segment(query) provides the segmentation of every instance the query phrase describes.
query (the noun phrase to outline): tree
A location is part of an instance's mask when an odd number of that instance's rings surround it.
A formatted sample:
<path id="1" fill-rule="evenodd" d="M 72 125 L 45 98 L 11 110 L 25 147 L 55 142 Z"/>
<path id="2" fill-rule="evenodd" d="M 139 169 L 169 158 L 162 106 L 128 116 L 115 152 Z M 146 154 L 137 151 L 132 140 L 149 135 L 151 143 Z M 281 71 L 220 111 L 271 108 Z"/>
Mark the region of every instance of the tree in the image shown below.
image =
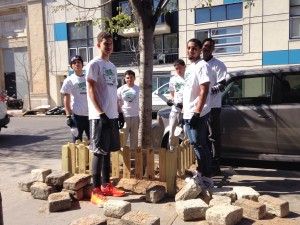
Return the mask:
<path id="1" fill-rule="evenodd" d="M 143 148 L 152 147 L 152 134 L 151 130 L 152 122 L 152 83 L 153 61 L 153 44 L 154 30 L 159 17 L 163 13 L 167 12 L 167 6 L 172 0 L 127 0 L 130 4 L 134 18 L 132 22 L 132 17 L 121 12 L 116 17 L 110 18 L 103 18 L 108 26 L 108 30 L 112 32 L 116 32 L 121 29 L 125 29 L 129 27 L 135 27 L 138 29 L 139 33 L 140 69 L 140 119 L 139 140 L 138 144 Z M 66 0 L 71 6 L 91 10 L 100 8 L 112 2 L 114 0 L 109 0 L 102 4 L 91 8 L 87 8 L 74 4 L 70 0 Z M 197 6 L 199 5 L 204 6 L 211 6 L 212 0 L 194 0 Z M 245 0 L 249 6 L 254 5 L 253 0 Z M 95 22 L 98 22 L 102 19 L 96 18 Z M 78 18 L 79 22 L 86 19 Z"/>

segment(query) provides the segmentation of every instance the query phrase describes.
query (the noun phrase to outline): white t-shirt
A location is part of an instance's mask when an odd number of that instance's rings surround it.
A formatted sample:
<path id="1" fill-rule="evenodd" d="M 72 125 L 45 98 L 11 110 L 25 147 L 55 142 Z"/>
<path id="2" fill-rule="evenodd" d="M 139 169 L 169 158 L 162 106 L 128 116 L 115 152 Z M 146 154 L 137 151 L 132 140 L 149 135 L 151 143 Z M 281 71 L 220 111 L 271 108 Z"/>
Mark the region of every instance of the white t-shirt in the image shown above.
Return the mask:
<path id="1" fill-rule="evenodd" d="M 64 81 L 61 89 L 60 92 L 64 94 L 70 94 L 71 98 L 70 106 L 71 106 L 72 113 L 77 115 L 84 116 L 88 116 L 87 92 L 86 80 L 85 75 L 81 76 L 77 76 L 74 72 L 73 74 L 67 77 Z"/>
<path id="2" fill-rule="evenodd" d="M 215 86 L 217 83 L 225 79 L 227 74 L 227 69 L 224 63 L 217 59 L 213 57 L 214 58 L 210 59 L 207 63 L 211 66 L 212 70 L 211 83 L 211 87 Z M 210 95 L 210 104 L 211 108 L 220 108 L 221 106 L 222 96 L 222 92 L 218 92 L 218 93 Z"/>
<path id="3" fill-rule="evenodd" d="M 172 106 L 172 111 L 175 112 L 181 112 L 181 109 L 177 108 L 179 107 L 174 106 L 179 103 L 183 103 L 183 91 L 185 83 L 185 82 L 184 78 L 179 75 L 173 75 L 175 76 L 171 77 L 169 84 L 169 87 L 170 91 L 174 91 L 174 104 L 176 104 Z"/>
<path id="4" fill-rule="evenodd" d="M 118 94 L 118 99 L 121 100 L 121 105 L 124 116 L 125 117 L 134 117 L 139 116 L 139 88 L 136 84 L 132 87 L 130 87 L 126 84 L 118 88 L 117 92 Z"/>
<path id="5" fill-rule="evenodd" d="M 186 70 L 184 80 L 185 78 L 185 85 L 183 93 L 183 118 L 186 119 L 191 119 L 192 116 L 196 109 L 197 102 L 199 97 L 200 89 L 199 85 L 208 82 L 210 82 L 212 71 L 210 66 L 203 60 L 200 60 L 196 62 L 191 64 Z M 210 104 L 209 106 L 210 98 L 210 86 L 209 89 L 209 93 L 207 97 L 206 102 L 201 112 L 200 111 L 200 116 L 203 116 L 210 112 Z"/>
<path id="6" fill-rule="evenodd" d="M 102 107 L 102 109 L 110 119 L 118 118 L 117 95 L 117 71 L 115 65 L 109 61 L 104 60 L 100 57 L 96 57 L 87 64 L 86 69 L 87 73 L 86 78 L 94 80 L 97 84 L 96 97 Z M 99 119 L 100 117 L 92 102 L 88 96 L 89 119 Z M 89 97 L 89 92 L 88 95 Z"/>

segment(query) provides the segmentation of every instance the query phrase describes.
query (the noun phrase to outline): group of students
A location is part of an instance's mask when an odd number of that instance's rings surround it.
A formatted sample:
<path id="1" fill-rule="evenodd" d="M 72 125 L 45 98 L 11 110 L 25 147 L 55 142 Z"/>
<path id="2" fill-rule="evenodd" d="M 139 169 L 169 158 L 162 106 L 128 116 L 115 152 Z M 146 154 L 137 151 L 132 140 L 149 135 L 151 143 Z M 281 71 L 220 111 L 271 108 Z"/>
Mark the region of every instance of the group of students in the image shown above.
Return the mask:
<path id="1" fill-rule="evenodd" d="M 174 66 L 177 74 L 170 79 L 170 98 L 166 104 L 172 107 L 169 118 L 170 131 L 169 140 L 169 150 L 173 152 L 179 142 L 178 137 L 174 134 L 175 128 L 183 122 L 185 131 L 195 152 L 198 168 L 194 171 L 194 175 L 201 186 L 206 187 L 213 187 L 213 182 L 212 175 L 220 172 L 220 165 L 221 131 L 220 124 L 221 102 L 221 92 L 225 89 L 227 69 L 223 62 L 213 57 L 213 53 L 215 46 L 215 41 L 210 38 L 205 39 L 202 44 L 200 40 L 193 38 L 188 41 L 187 46 L 187 55 L 191 63 L 187 69 L 183 60 L 179 59 L 175 61 Z M 201 51 L 203 56 L 201 60 Z"/>
<path id="2" fill-rule="evenodd" d="M 82 139 L 84 131 L 90 142 L 90 151 L 94 153 L 92 164 L 93 192 L 90 201 L 100 207 L 107 201 L 107 196 L 124 196 L 125 192 L 113 186 L 110 182 L 110 152 L 120 150 L 119 129 L 123 128 L 126 141 L 130 133 L 130 148 L 136 148 L 138 144 L 139 110 L 139 87 L 134 84 L 135 74 L 131 69 L 125 72 L 125 84 L 118 89 L 116 66 L 108 60 L 113 50 L 113 39 L 111 33 L 101 32 L 97 37 L 97 46 L 101 53 L 86 65 L 86 76 L 83 72 L 83 59 L 77 55 L 71 57 L 70 64 L 75 73 L 65 79 L 61 91 L 64 96 L 64 102 L 67 118 L 67 126 L 78 128 L 78 135 L 73 137 L 73 141 Z M 173 134 L 176 126 L 181 122 L 182 112 L 185 130 L 195 151 L 198 164 L 197 175 L 202 185 L 208 187 L 212 185 L 212 155 L 207 144 L 207 136 L 211 140 L 214 156 L 219 159 L 220 136 L 219 117 L 221 109 L 221 99 L 219 93 L 224 89 L 226 72 L 226 68 L 224 64 L 212 56 L 215 42 L 211 39 L 207 39 L 202 43 L 197 39 L 190 39 L 187 45 L 187 51 L 188 57 L 191 62 L 187 69 L 183 60 L 179 59 L 175 61 L 174 66 L 178 75 L 173 76 L 170 80 L 171 99 L 168 101 L 168 105 L 172 105 L 172 111 L 170 115 L 170 123 L 172 127 L 170 134 L 170 150 L 174 150 L 179 142 Z M 203 61 L 199 58 L 203 50 Z M 207 133 L 209 123 L 209 136 Z"/>

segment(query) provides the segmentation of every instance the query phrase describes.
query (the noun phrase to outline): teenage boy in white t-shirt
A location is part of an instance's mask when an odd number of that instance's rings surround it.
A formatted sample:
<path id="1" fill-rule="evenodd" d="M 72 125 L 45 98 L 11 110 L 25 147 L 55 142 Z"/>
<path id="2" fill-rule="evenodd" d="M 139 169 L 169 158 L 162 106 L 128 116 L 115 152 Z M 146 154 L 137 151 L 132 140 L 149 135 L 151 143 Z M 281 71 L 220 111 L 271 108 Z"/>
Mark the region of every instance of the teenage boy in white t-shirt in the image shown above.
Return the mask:
<path id="1" fill-rule="evenodd" d="M 124 129 L 124 138 L 127 143 L 127 141 L 130 134 L 130 148 L 135 148 L 135 150 L 138 146 L 138 139 L 139 117 L 139 88 L 138 86 L 134 84 L 135 78 L 135 73 L 131 70 L 126 70 L 124 79 L 126 84 L 118 88 L 118 98 L 120 106 L 122 109 L 124 116 L 126 125 Z"/>
<path id="2" fill-rule="evenodd" d="M 177 74 L 172 77 L 171 78 L 169 84 L 170 94 L 170 98 L 167 102 L 168 106 L 172 106 L 171 111 L 169 117 L 169 125 L 170 129 L 169 136 L 169 149 L 170 151 L 174 151 L 176 147 L 177 147 L 179 143 L 179 137 L 174 135 L 175 128 L 181 123 L 182 119 L 182 113 L 181 113 L 183 105 L 183 90 L 185 83 L 184 78 L 184 74 L 186 66 L 184 61 L 181 59 L 177 59 L 173 64 Z"/>
<path id="3" fill-rule="evenodd" d="M 221 109 L 222 93 L 225 89 L 227 72 L 227 69 L 223 62 L 215 58 L 212 54 L 214 50 L 215 45 L 215 41 L 210 38 L 206 38 L 208 39 L 203 40 L 203 46 L 202 50 L 203 54 L 203 59 L 211 66 L 212 70 L 211 91 L 210 102 L 211 110 L 210 115 L 208 120 L 209 132 L 208 139 L 209 137 L 209 146 L 212 153 L 212 157 L 213 173 L 216 175 L 220 173 L 221 147 L 221 132 L 220 119 Z"/>
<path id="4" fill-rule="evenodd" d="M 200 40 L 195 38 L 188 41 L 187 46 L 187 51 L 188 57 L 191 62 L 185 73 L 185 87 L 183 93 L 183 115 L 185 130 L 194 149 L 197 160 L 197 169 L 196 174 L 199 178 L 200 185 L 205 188 L 206 187 L 210 188 L 213 187 L 213 181 L 211 177 L 212 169 L 212 158 L 207 143 L 207 132 L 208 128 L 207 121 L 209 116 L 210 108 L 209 104 L 210 98 L 210 77 L 212 73 L 211 67 L 203 60 L 200 59 L 202 44 Z"/>
<path id="5" fill-rule="evenodd" d="M 94 154 L 92 164 L 93 192 L 92 191 L 91 202 L 101 207 L 107 200 L 106 196 L 124 196 L 125 192 L 114 187 L 110 182 L 110 151 L 116 151 L 120 149 L 119 131 L 124 125 L 124 118 L 120 108 L 118 107 L 117 90 L 117 71 L 115 65 L 108 60 L 113 50 L 113 39 L 111 34 L 106 32 L 101 32 L 97 37 L 97 46 L 100 50 L 100 55 L 90 61 L 87 66 L 87 74 L 88 102 L 90 125 L 90 149 Z"/>
<path id="6" fill-rule="evenodd" d="M 62 87 L 60 91 L 64 96 L 64 105 L 67 117 L 67 125 L 71 127 L 76 127 L 78 130 L 78 136 L 72 136 L 73 142 L 77 140 L 82 140 L 83 133 L 84 131 L 88 139 L 90 138 L 89 125 L 88 113 L 87 98 L 86 81 L 85 74 L 83 74 L 83 61 L 80 55 L 76 55 L 71 58 L 70 63 L 71 68 L 74 70 L 74 73 L 66 78 L 63 83 Z"/>

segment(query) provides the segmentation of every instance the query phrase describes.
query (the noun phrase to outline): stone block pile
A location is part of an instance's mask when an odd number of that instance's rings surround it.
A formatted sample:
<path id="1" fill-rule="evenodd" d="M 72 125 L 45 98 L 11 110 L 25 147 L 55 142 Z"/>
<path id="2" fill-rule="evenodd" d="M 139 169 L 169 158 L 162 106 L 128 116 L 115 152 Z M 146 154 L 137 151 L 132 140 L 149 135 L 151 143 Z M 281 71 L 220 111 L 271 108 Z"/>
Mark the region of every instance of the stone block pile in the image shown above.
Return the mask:
<path id="1" fill-rule="evenodd" d="M 48 200 L 48 206 L 49 212 L 54 212 L 67 210 L 71 208 L 72 201 L 76 201 L 80 200 L 84 198 L 90 198 L 92 190 L 91 179 L 91 175 L 83 174 L 76 174 L 72 177 L 70 173 L 64 172 L 54 172 L 53 173 L 51 169 L 42 168 L 38 169 L 31 170 L 31 177 L 21 181 L 18 184 L 20 190 L 27 192 L 31 192 L 32 197 L 35 199 Z"/>
<path id="2" fill-rule="evenodd" d="M 216 225 L 233 225 L 238 223 L 244 218 L 258 220 L 265 218 L 267 213 L 280 217 L 286 217 L 289 213 L 289 202 L 267 195 L 261 195 L 251 187 L 238 186 L 231 188 L 226 187 L 222 188 L 203 188 L 192 178 L 181 188 L 175 196 L 175 209 L 178 217 L 184 221 L 202 221 L 206 220 L 209 224 Z M 30 192 L 35 199 L 48 200 L 49 212 L 54 212 L 67 210 L 71 208 L 72 201 L 77 201 L 85 198 L 89 199 L 92 193 L 91 176 L 86 174 L 76 174 L 72 177 L 69 173 L 61 172 L 52 173 L 51 169 L 36 169 L 31 171 L 31 178 L 18 183 L 20 190 Z M 130 202 L 119 200 L 108 200 L 103 207 L 104 217 L 96 215 L 92 215 L 72 221 L 72 225 L 83 225 L 99 224 L 124 225 L 128 224 L 133 225 L 160 225 L 160 218 L 142 211 L 132 211 Z M 166 195 L 166 187 L 158 184 L 147 188 L 145 192 L 146 198 L 146 202 L 157 203 L 164 199 Z"/>
<path id="3" fill-rule="evenodd" d="M 62 172 L 53 172 L 49 169 L 42 168 L 40 169 L 35 169 L 31 171 L 31 177 L 19 182 L 18 184 L 20 191 L 30 192 L 34 199 L 48 200 L 48 206 L 49 212 L 55 212 L 69 210 L 72 206 L 72 201 L 78 201 L 85 198 L 90 199 L 92 191 L 91 179 L 91 175 L 83 174 L 76 174 L 72 176 L 68 173 Z M 102 217 L 98 215 L 90 215 L 73 221 L 70 225 L 92 225 L 96 224 L 125 225 L 160 225 L 160 218 L 142 211 L 131 211 L 131 202 L 120 200 L 108 200 L 103 207 L 103 212 L 106 217 Z M 166 190 L 164 186 L 158 185 L 148 189 L 146 195 L 146 202 L 156 203 L 162 200 L 166 194 Z"/>
<path id="4" fill-rule="evenodd" d="M 201 188 L 193 178 L 175 195 L 176 206 L 176 210 L 178 217 L 185 221 L 206 220 L 209 224 L 216 225 L 233 225 L 239 223 L 244 218 L 259 220 L 263 219 L 267 213 L 272 214 L 278 217 L 286 217 L 289 213 L 289 204 L 287 201 L 267 195 L 261 195 L 252 188 L 248 187 L 218 188 L 213 188 L 209 189 Z"/>

